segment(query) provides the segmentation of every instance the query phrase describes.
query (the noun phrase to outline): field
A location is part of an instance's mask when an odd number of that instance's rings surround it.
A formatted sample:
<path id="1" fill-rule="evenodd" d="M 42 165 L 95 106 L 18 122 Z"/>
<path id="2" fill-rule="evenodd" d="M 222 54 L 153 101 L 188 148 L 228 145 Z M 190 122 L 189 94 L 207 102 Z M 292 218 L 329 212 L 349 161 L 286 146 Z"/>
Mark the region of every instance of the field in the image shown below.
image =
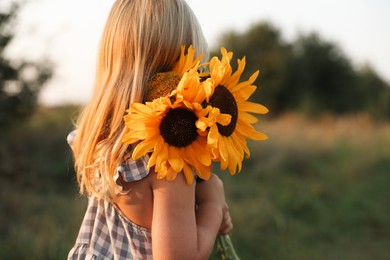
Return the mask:
<path id="1" fill-rule="evenodd" d="M 252 158 L 245 160 L 243 171 L 235 176 L 214 169 L 224 181 L 235 229 L 231 236 L 239 255 L 244 259 L 390 259 L 390 122 L 373 122 L 367 115 L 343 117 L 323 116 L 315 120 L 309 120 L 296 114 L 289 114 L 270 120 L 262 121 L 257 128 L 270 136 L 268 141 L 249 144 Z M 27 122 L 15 127 L 0 137 L 0 259 L 65 259 L 68 251 L 74 242 L 86 205 L 86 200 L 78 195 L 70 151 L 65 140 L 67 134 L 72 128 L 72 120 L 77 110 L 74 106 L 52 109 L 43 108 Z"/>

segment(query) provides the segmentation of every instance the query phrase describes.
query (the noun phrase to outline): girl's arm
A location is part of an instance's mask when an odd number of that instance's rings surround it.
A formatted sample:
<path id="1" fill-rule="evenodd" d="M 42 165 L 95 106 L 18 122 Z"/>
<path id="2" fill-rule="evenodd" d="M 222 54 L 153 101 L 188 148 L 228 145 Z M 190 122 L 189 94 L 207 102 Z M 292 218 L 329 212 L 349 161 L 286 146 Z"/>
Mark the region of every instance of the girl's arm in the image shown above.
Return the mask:
<path id="1" fill-rule="evenodd" d="M 226 205 L 224 195 L 222 183 L 216 176 L 212 176 L 209 181 L 200 184 L 201 189 L 197 190 L 197 194 L 201 193 L 197 198 L 198 207 L 195 211 L 195 184 L 189 186 L 185 180 L 184 175 L 180 173 L 174 181 L 158 180 L 155 176 L 152 185 L 154 199 L 152 227 L 153 259 L 207 259 L 212 251 L 216 237 L 221 226 L 224 206 Z"/>

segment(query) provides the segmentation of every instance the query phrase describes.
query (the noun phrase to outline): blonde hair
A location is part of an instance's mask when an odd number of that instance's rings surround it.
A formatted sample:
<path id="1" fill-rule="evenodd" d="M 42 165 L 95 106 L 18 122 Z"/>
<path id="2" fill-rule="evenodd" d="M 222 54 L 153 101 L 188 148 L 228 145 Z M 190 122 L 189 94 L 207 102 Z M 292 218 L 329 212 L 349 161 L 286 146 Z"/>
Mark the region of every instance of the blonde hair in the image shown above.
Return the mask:
<path id="1" fill-rule="evenodd" d="M 184 0 L 117 0 L 114 4 L 108 18 L 101 40 L 98 54 L 95 83 L 91 100 L 84 108 L 76 123 L 77 133 L 73 145 L 77 177 L 80 187 L 80 193 L 106 199 L 110 199 L 121 191 L 120 187 L 115 183 L 114 176 L 116 170 L 127 150 L 127 145 L 123 144 L 121 140 L 125 130 L 123 117 L 130 103 L 137 102 L 142 102 L 144 96 L 147 83 L 155 73 L 171 70 L 174 64 L 179 58 L 181 45 L 193 45 L 199 53 L 207 53 L 207 45 L 198 21 L 190 8 Z"/>

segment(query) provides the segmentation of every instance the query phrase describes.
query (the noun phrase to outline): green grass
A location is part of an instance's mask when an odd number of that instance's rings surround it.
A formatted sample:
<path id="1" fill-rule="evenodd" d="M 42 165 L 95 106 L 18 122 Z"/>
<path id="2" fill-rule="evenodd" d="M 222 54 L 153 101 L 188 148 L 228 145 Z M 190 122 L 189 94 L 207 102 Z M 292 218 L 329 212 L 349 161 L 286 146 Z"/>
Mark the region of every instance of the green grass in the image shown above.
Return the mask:
<path id="1" fill-rule="evenodd" d="M 264 129 L 270 136 L 270 140 L 255 145 L 251 143 L 252 159 L 246 162 L 243 172 L 233 178 L 224 172 L 223 176 L 235 226 L 232 236 L 240 256 L 244 259 L 253 259 L 257 257 L 261 259 L 390 259 L 389 241 L 390 233 L 390 223 L 388 219 L 390 212 L 390 146 L 390 136 L 389 125 L 374 124 L 362 118 L 335 119 L 330 121 L 324 119 L 315 123 L 288 117 L 265 123 Z"/>
<path id="2" fill-rule="evenodd" d="M 389 239 L 390 235 L 390 188 L 390 123 L 374 122 L 364 116 L 341 118 L 326 116 L 315 121 L 309 121 L 297 115 L 287 115 L 278 119 L 263 122 L 257 126 L 271 137 L 268 141 L 257 143 L 250 142 L 251 158 L 244 161 L 243 171 L 232 178 L 228 172 L 220 172 L 214 168 L 224 181 L 227 199 L 229 203 L 234 224 L 234 230 L 231 236 L 240 257 L 246 259 L 390 259 Z M 75 240 L 86 206 L 86 200 L 78 196 L 70 152 L 65 140 L 67 133 L 72 129 L 71 120 L 76 110 L 73 106 L 54 109 L 43 109 L 26 123 L 1 136 L 0 145 L 0 259 L 64 259 Z"/>

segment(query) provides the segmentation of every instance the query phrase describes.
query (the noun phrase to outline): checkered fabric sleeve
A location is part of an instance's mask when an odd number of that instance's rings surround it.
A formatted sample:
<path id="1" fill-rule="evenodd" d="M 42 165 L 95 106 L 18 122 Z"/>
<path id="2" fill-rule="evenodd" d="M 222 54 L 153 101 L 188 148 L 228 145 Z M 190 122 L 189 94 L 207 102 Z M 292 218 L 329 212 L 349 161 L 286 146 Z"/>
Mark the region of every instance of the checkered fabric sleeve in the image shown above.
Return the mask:
<path id="1" fill-rule="evenodd" d="M 147 166 L 149 159 L 149 155 L 147 154 L 144 156 L 134 161 L 131 157 L 132 150 L 134 149 L 135 145 L 130 145 L 128 151 L 123 159 L 123 161 L 117 168 L 114 178 L 116 182 L 119 186 L 122 186 L 120 182 L 120 180 L 119 176 L 126 182 L 138 181 L 145 177 L 149 174 L 149 170 Z"/>

